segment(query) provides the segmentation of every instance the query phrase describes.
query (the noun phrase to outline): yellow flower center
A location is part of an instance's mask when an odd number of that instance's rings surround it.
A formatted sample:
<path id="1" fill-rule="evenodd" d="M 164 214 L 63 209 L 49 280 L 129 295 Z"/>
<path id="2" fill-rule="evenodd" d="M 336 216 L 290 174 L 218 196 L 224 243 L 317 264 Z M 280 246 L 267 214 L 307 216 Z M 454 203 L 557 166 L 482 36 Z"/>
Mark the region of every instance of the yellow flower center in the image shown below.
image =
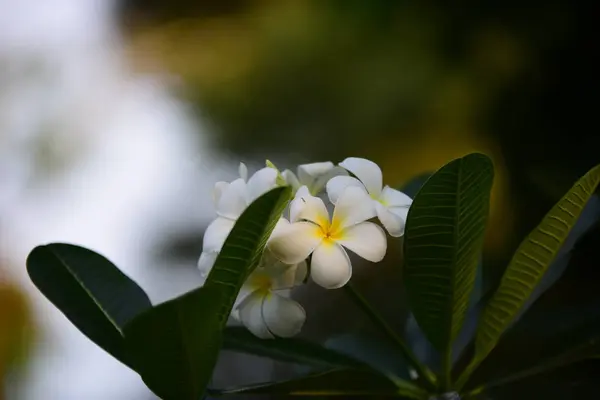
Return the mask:
<path id="1" fill-rule="evenodd" d="M 270 276 L 262 272 L 254 272 L 249 278 L 249 286 L 254 290 L 259 291 L 265 294 L 269 293 L 272 287 L 272 280 Z"/>

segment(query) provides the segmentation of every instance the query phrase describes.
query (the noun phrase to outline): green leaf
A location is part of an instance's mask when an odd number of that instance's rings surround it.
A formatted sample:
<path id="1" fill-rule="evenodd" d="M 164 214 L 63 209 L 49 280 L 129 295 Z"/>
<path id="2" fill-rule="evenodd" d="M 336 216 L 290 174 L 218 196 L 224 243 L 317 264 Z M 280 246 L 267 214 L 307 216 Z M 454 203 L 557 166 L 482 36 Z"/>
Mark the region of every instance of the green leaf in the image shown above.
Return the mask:
<path id="1" fill-rule="evenodd" d="M 122 330 L 126 323 L 152 306 L 147 294 L 134 282 L 121 272 L 116 266 L 103 256 L 85 248 L 68 244 L 55 243 L 33 248 L 27 259 L 27 270 L 31 280 L 36 286 L 79 330 L 95 343 L 124 364 L 132 366 L 126 355 Z"/>
<path id="2" fill-rule="evenodd" d="M 290 188 L 280 187 L 272 190 L 255 200 L 239 218 L 224 244 L 220 253 L 203 287 L 168 302 L 159 305 L 133 320 L 125 329 L 125 340 L 137 370 L 149 388 L 160 397 L 166 400 L 198 400 L 204 393 L 211 377 L 222 343 L 225 325 L 239 291 L 244 281 L 260 261 L 266 242 L 280 217 L 290 197 Z"/>
<path id="3" fill-rule="evenodd" d="M 337 351 L 326 348 L 318 344 L 295 338 L 277 338 L 269 340 L 259 339 L 245 328 L 239 327 L 227 327 L 224 332 L 224 339 L 223 348 L 226 349 L 269 358 L 280 361 L 295 363 L 320 367 L 337 368 L 344 368 L 364 369 L 369 367 L 366 364 L 353 357 L 341 353 Z"/>
<path id="4" fill-rule="evenodd" d="M 373 372 L 349 370 L 332 370 L 325 372 L 321 372 L 282 382 L 270 382 L 239 388 L 220 390 L 211 390 L 211 395 L 216 396 L 232 394 L 268 394 L 278 396 L 394 396 L 400 395 L 416 399 L 427 399 L 427 393 L 413 384 L 406 382 L 400 388 L 391 380 Z"/>
<path id="5" fill-rule="evenodd" d="M 460 377 L 457 384 L 459 388 L 463 386 L 469 378 L 471 374 L 493 349 L 504 332 L 510 325 L 542 278 L 564 243 L 586 204 L 592 196 L 600 181 L 600 165 L 592 169 L 579 180 L 548 213 L 541 222 L 527 237 L 520 245 L 508 266 L 497 290 L 484 310 L 480 320 L 475 339 L 475 354 L 472 361 Z"/>
<path id="6" fill-rule="evenodd" d="M 452 344 L 460 332 L 468 308 L 484 237 L 489 208 L 490 193 L 493 180 L 493 164 L 487 156 L 475 153 L 452 161 L 444 166 L 430 177 L 418 192 L 408 212 L 404 243 L 404 276 L 409 303 L 416 320 L 426 336 L 436 349 L 444 354 L 444 371 L 448 376 L 451 365 Z"/>

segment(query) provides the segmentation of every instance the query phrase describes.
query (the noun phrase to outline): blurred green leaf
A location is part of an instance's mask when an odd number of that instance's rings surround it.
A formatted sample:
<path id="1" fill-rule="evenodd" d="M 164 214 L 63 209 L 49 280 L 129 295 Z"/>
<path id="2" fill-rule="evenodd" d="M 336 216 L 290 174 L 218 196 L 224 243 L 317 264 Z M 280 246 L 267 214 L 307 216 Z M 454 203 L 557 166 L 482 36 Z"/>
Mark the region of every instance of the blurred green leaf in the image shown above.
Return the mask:
<path id="1" fill-rule="evenodd" d="M 483 154 L 474 153 L 452 161 L 433 174 L 419 190 L 408 213 L 404 243 L 404 276 L 409 304 L 414 315 L 423 332 L 436 349 L 444 354 L 444 372 L 447 377 L 451 369 L 452 344 L 460 332 L 468 309 L 482 247 L 489 208 L 490 193 L 493 181 L 493 166 L 491 160 Z"/>
<path id="2" fill-rule="evenodd" d="M 376 373 L 364 371 L 346 370 L 332 370 L 325 372 L 321 372 L 282 382 L 269 382 L 245 387 L 211 391 L 211 395 L 246 394 L 267 394 L 279 396 L 360 396 L 364 398 L 368 396 L 403 396 L 416 399 L 424 399 L 428 397 L 425 391 L 410 383 L 406 382 L 400 387 L 392 381 Z"/>
<path id="3" fill-rule="evenodd" d="M 125 364 L 132 366 L 126 354 L 122 332 L 125 324 L 144 311 L 153 307 L 146 293 L 106 258 L 90 250 L 70 244 L 54 243 L 34 248 L 27 258 L 27 271 L 33 283 L 78 329 L 99 346 Z"/>
<path id="4" fill-rule="evenodd" d="M 550 265 L 557 255 L 588 201 L 592 196 L 600 181 L 600 166 L 596 166 L 583 176 L 548 213 L 542 221 L 519 246 L 502 278 L 500 285 L 482 314 L 476 334 L 475 347 L 475 354 L 472 361 L 460 377 L 457 384 L 459 388 L 465 384 L 472 373 L 494 348 L 502 335 L 522 308 Z"/>
<path id="5" fill-rule="evenodd" d="M 228 237 L 203 287 L 178 298 L 159 305 L 133 320 L 125 329 L 126 344 L 138 371 L 149 388 L 164 400 L 197 400 L 202 396 L 211 377 L 221 346 L 226 322 L 242 284 L 259 262 L 267 241 L 290 197 L 290 187 L 281 187 L 272 190 L 255 200 L 241 215 Z"/>
<path id="6" fill-rule="evenodd" d="M 295 338 L 277 338 L 269 340 L 260 339 L 251 333 L 245 328 L 241 327 L 227 327 L 224 332 L 224 339 L 223 348 L 226 349 L 269 358 L 275 360 L 286 362 L 296 363 L 321 367 L 338 368 L 344 367 L 358 369 L 368 369 L 369 367 L 363 362 L 358 359 L 334 350 L 326 348 L 318 344 Z"/>

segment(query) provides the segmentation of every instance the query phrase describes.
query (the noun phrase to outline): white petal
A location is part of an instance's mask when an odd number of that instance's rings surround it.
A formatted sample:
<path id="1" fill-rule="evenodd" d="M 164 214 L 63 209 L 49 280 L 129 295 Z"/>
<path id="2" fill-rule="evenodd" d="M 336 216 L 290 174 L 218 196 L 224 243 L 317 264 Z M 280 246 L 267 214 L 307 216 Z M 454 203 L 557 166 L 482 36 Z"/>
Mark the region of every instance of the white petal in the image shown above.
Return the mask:
<path id="1" fill-rule="evenodd" d="M 317 177 L 313 182 L 310 188 L 311 192 L 315 195 L 319 194 L 331 179 L 337 176 L 347 176 L 348 172 L 344 168 L 336 166 L 329 170 L 325 173 Z"/>
<path id="2" fill-rule="evenodd" d="M 202 252 L 198 262 L 198 267 L 200 271 L 201 275 L 203 279 L 207 277 L 214 264 L 219 253 L 218 251 L 206 251 Z"/>
<path id="3" fill-rule="evenodd" d="M 273 336 L 269 330 L 263 318 L 262 306 L 265 298 L 261 292 L 256 291 L 245 298 L 238 307 L 238 312 L 239 318 L 246 328 L 256 336 L 264 339 L 273 338 Z"/>
<path id="4" fill-rule="evenodd" d="M 300 212 L 305 206 L 305 200 L 301 200 L 301 198 L 305 198 L 311 195 L 306 185 L 299 187 L 296 193 L 294 199 L 290 203 L 290 222 L 296 222 L 299 220 L 298 216 Z"/>
<path id="5" fill-rule="evenodd" d="M 302 284 L 303 283 L 307 273 L 307 266 L 305 260 L 300 263 L 293 265 L 289 265 L 281 263 L 272 264 L 269 268 L 269 271 L 274 275 L 273 280 L 272 289 L 274 290 L 291 289 Z"/>
<path id="6" fill-rule="evenodd" d="M 319 162 L 317 163 L 305 164 L 298 166 L 298 177 L 301 183 L 302 184 L 308 186 L 312 194 L 317 194 L 315 189 L 315 185 L 318 179 L 324 175 L 326 175 L 330 170 L 334 168 L 334 164 L 331 162 Z"/>
<path id="7" fill-rule="evenodd" d="M 243 179 L 238 178 L 228 185 L 220 196 L 217 206 L 217 214 L 223 217 L 233 219 L 237 219 L 245 209 L 247 206 L 247 186 Z"/>
<path id="8" fill-rule="evenodd" d="M 318 162 L 316 163 L 304 164 L 298 166 L 298 178 L 303 184 L 307 184 L 313 181 L 317 177 L 326 173 L 335 166 L 332 162 Z"/>
<path id="9" fill-rule="evenodd" d="M 227 237 L 235 224 L 235 221 L 225 218 L 221 217 L 217 217 L 207 228 L 204 234 L 203 241 L 203 252 L 220 251 Z"/>
<path id="10" fill-rule="evenodd" d="M 362 158 L 349 157 L 339 164 L 340 165 L 355 175 L 364 185 L 372 196 L 379 197 L 382 190 L 383 183 L 382 182 L 382 172 L 379 166 L 375 163 L 369 160 Z"/>
<path id="11" fill-rule="evenodd" d="M 408 207 L 396 207 L 388 208 L 381 204 L 377 202 L 376 205 L 376 209 L 378 218 L 382 224 L 388 232 L 392 237 L 399 237 L 404 234 L 405 226 L 406 216 L 408 212 Z"/>
<path id="12" fill-rule="evenodd" d="M 287 169 L 282 172 L 282 176 L 284 179 L 287 185 L 291 186 L 294 190 L 298 190 L 301 185 L 298 179 L 294 173 L 288 169 Z"/>
<path id="13" fill-rule="evenodd" d="M 323 236 L 321 228 L 309 222 L 296 222 L 272 236 L 268 246 L 273 255 L 286 264 L 295 264 L 299 263 L 307 258 L 322 240 Z"/>
<path id="14" fill-rule="evenodd" d="M 242 162 L 240 162 L 238 169 L 239 174 L 240 178 L 247 182 L 248 179 L 248 170 L 246 165 Z"/>
<path id="15" fill-rule="evenodd" d="M 330 220 L 328 211 L 322 199 L 308 194 L 304 194 L 296 197 L 290 205 L 290 213 L 292 221 L 305 220 L 313 222 L 318 225 L 325 228 L 329 226 Z M 304 191 L 303 186 L 299 191 Z"/>
<path id="16" fill-rule="evenodd" d="M 281 337 L 291 337 L 297 335 L 301 330 L 306 318 L 306 314 L 303 308 L 300 304 L 293 300 L 273 293 L 263 301 L 262 310 L 262 314 L 266 325 L 272 334 Z"/>
<path id="17" fill-rule="evenodd" d="M 215 207 L 218 205 L 220 200 L 223 193 L 229 185 L 229 182 L 220 181 L 215 184 L 213 191 L 213 201 L 215 205 Z"/>
<path id="18" fill-rule="evenodd" d="M 337 202 L 333 214 L 332 225 L 336 231 L 358 224 L 376 216 L 375 205 L 376 202 L 371 198 L 363 188 L 350 186 L 342 193 Z"/>
<path id="19" fill-rule="evenodd" d="M 328 181 L 326 185 L 326 189 L 329 199 L 331 203 L 336 204 L 340 195 L 345 191 L 345 189 L 351 186 L 355 187 L 364 188 L 364 185 L 357 179 L 353 177 L 347 176 L 335 176 Z"/>
<path id="20" fill-rule="evenodd" d="M 269 240 L 280 233 L 288 227 L 289 227 L 290 223 L 287 219 L 282 217 L 278 220 L 274 229 L 269 239 Z"/>
<path id="21" fill-rule="evenodd" d="M 302 285 L 306 279 L 306 278 L 308 274 L 308 266 L 306 261 L 303 261 L 298 264 L 297 263 L 296 269 L 294 285 L 297 286 Z"/>
<path id="22" fill-rule="evenodd" d="M 253 201 L 257 198 L 271 189 L 275 188 L 277 186 L 276 183 L 278 172 L 274 168 L 266 167 L 261 169 L 254 174 L 250 177 L 247 184 L 248 198 L 249 203 Z"/>
<path id="23" fill-rule="evenodd" d="M 387 207 L 393 207 L 410 206 L 412 203 L 412 199 L 407 195 L 400 191 L 393 189 L 386 185 L 383 190 L 379 198 L 380 201 Z"/>
<path id="24" fill-rule="evenodd" d="M 385 256 L 387 248 L 387 243 L 386 236 L 382 228 L 375 224 L 370 222 L 364 222 L 344 230 L 342 239 L 338 239 L 336 243 L 340 244 L 368 261 L 377 262 L 381 261 Z"/>
<path id="25" fill-rule="evenodd" d="M 344 286 L 350 280 L 352 273 L 351 263 L 345 250 L 339 245 L 330 241 L 324 241 L 316 248 L 313 254 L 311 264 L 311 276 L 314 282 L 327 289 L 334 289 Z"/>

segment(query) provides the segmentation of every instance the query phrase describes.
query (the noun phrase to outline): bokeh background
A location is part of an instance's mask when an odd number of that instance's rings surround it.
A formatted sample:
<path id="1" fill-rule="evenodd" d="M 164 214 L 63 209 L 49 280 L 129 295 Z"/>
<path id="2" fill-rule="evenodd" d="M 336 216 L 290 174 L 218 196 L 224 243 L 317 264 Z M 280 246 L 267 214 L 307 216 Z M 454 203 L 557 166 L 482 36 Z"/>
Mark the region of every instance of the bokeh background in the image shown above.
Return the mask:
<path id="1" fill-rule="evenodd" d="M 398 187 L 417 175 L 434 170 L 449 160 L 475 150 L 492 156 L 497 172 L 484 258 L 486 280 L 493 283 L 521 239 L 581 174 L 600 161 L 597 114 L 598 70 L 593 3 L 563 0 L 544 2 L 499 1 L 307 0 L 120 0 L 0 0 L 0 399 L 133 399 L 153 399 L 138 377 L 95 347 L 37 292 L 25 275 L 25 258 L 34 245 L 62 240 L 87 246 L 106 255 L 147 290 L 155 303 L 195 288 L 200 282 L 195 265 L 201 249 L 202 232 L 213 216 L 210 192 L 215 181 L 234 178 L 240 159 L 257 169 L 267 157 L 282 167 L 322 160 L 340 161 L 349 155 L 369 158 L 380 164 L 387 184 Z M 390 303 L 387 294 L 397 290 L 371 270 L 360 275 L 379 296 L 378 303 Z M 587 275 L 597 259 L 589 255 L 570 276 L 576 286 L 597 276 Z M 395 250 L 387 258 L 393 275 L 401 254 Z M 599 245 L 597 234 L 588 239 L 588 249 Z M 307 331 L 320 331 L 314 321 Z"/>

